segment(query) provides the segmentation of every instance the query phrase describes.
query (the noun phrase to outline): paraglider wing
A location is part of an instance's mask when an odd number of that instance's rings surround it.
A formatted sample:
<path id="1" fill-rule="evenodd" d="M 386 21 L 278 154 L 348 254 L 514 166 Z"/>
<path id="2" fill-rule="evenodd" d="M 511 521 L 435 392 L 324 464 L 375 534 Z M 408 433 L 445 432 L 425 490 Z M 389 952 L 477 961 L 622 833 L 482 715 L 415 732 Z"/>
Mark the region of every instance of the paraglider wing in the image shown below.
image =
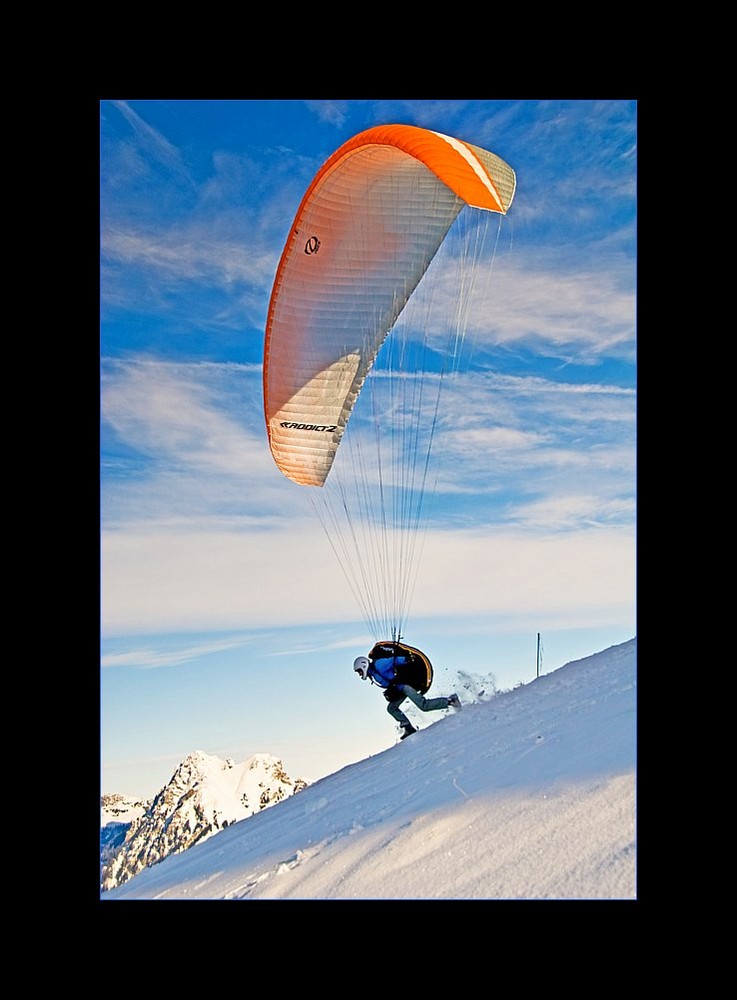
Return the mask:
<path id="1" fill-rule="evenodd" d="M 515 171 L 492 153 L 432 131 L 404 124 L 371 128 L 345 143 L 322 166 L 305 194 L 295 218 L 277 270 L 268 313 L 264 354 L 264 407 L 270 447 L 277 465 L 288 478 L 301 485 L 323 486 L 353 407 L 383 342 L 441 244 L 450 226 L 466 204 L 505 215 L 514 197 Z"/>

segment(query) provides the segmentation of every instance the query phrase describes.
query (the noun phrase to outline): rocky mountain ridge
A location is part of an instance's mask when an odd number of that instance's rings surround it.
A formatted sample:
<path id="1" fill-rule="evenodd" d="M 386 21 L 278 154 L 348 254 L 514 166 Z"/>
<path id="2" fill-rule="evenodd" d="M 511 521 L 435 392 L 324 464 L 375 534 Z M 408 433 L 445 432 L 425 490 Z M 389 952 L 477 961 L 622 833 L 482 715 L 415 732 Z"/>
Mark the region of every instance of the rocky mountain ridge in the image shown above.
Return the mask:
<path id="1" fill-rule="evenodd" d="M 182 761 L 165 787 L 149 802 L 119 795 L 103 795 L 101 801 L 101 887 L 103 891 L 119 886 L 143 869 L 159 862 L 169 855 L 187 850 L 233 823 L 246 818 L 306 788 L 307 782 L 287 776 L 281 760 L 267 754 L 256 754 L 239 764 L 196 750 Z"/>

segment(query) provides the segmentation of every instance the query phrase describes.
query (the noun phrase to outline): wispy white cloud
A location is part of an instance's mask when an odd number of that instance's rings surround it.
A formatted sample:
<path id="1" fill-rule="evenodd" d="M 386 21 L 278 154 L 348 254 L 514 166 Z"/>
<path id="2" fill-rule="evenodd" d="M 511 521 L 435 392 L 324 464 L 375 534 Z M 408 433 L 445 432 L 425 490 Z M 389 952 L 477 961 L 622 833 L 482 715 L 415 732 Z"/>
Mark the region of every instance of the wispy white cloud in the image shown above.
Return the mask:
<path id="1" fill-rule="evenodd" d="M 551 351 L 567 350 L 576 354 L 580 364 L 583 355 L 599 356 L 627 352 L 631 355 L 634 348 L 635 301 L 633 292 L 621 289 L 612 275 L 579 271 L 566 273 L 560 270 L 534 271 L 517 269 L 502 271 L 495 284 L 496 300 L 499 304 L 492 319 L 481 336 L 501 345 L 517 341 L 535 342 Z"/>
<path id="2" fill-rule="evenodd" d="M 450 320 L 458 311 L 459 288 L 472 285 L 467 311 L 467 326 L 472 341 L 478 348 L 528 346 L 550 356 L 583 363 L 595 362 L 599 357 L 634 357 L 636 304 L 631 263 L 623 257 L 610 261 L 607 267 L 592 271 L 571 260 L 541 262 L 537 254 L 534 262 L 512 255 L 498 255 L 488 281 L 477 277 L 473 283 L 467 266 L 451 259 L 427 274 L 430 279 L 418 292 L 417 301 L 411 302 L 403 322 L 414 323 L 416 315 L 428 333 L 438 338 L 447 336 Z M 478 269 L 489 268 L 489 263 L 479 262 Z"/>
<path id="3" fill-rule="evenodd" d="M 157 130 L 151 126 L 131 108 L 127 101 L 113 101 L 112 103 L 120 112 L 130 125 L 137 140 L 151 158 L 164 166 L 170 171 L 189 179 L 189 174 L 179 150 Z"/>
<path id="4" fill-rule="evenodd" d="M 348 116 L 351 102 L 344 100 L 308 100 L 304 102 L 310 110 L 317 115 L 318 119 L 322 122 L 339 127 L 343 125 Z"/>
<path id="5" fill-rule="evenodd" d="M 202 223 L 183 227 L 179 225 L 156 232 L 126 230 L 110 227 L 103 233 L 103 252 L 108 261 L 142 272 L 148 272 L 166 281 L 191 282 L 209 282 L 215 286 L 227 289 L 238 283 L 255 284 L 261 289 L 273 270 L 274 260 L 270 252 L 254 252 L 253 244 L 233 238 L 214 239 L 212 226 Z"/>
<path id="6" fill-rule="evenodd" d="M 284 156 L 255 159 L 247 155 L 214 149 L 209 160 L 190 170 L 181 151 L 124 102 L 115 104 L 132 127 L 130 136 L 106 135 L 101 200 L 101 298 L 105 307 L 166 318 L 179 318 L 181 323 L 217 333 L 223 326 L 262 325 L 265 315 L 269 290 L 289 222 L 285 205 L 298 203 L 312 167 L 307 157 L 295 157 L 298 167 Z"/>
<path id="7" fill-rule="evenodd" d="M 232 472 L 244 463 L 244 453 L 248 452 L 255 435 L 233 421 L 222 409 L 222 400 L 216 400 L 212 382 L 213 366 L 180 366 L 152 362 L 114 365 L 102 376 L 104 420 L 130 445 L 162 464 L 182 461 L 195 469 Z M 236 370 L 234 366 L 222 366 L 228 377 Z"/>
<path id="8" fill-rule="evenodd" d="M 267 525 L 274 516 L 274 507 L 281 478 L 269 454 L 260 398 L 261 366 L 214 364 L 182 365 L 141 360 L 133 362 L 105 362 L 102 381 L 102 421 L 107 455 L 122 457 L 103 466 L 104 524 L 111 530 L 142 521 L 177 527 L 183 520 L 195 525 L 204 519 L 221 529 L 225 523 L 235 531 Z"/>
<path id="9" fill-rule="evenodd" d="M 102 668 L 129 667 L 148 669 L 181 665 L 195 659 L 248 645 L 254 638 L 249 638 L 234 640 L 221 640 L 185 646 L 178 649 L 166 649 L 159 647 L 132 647 L 123 652 L 104 654 L 101 659 Z"/>
<path id="10" fill-rule="evenodd" d="M 634 497 L 623 498 L 590 494 L 583 495 L 571 494 L 564 494 L 546 497 L 536 502 L 519 505 L 515 512 L 515 524 L 522 525 L 530 524 L 537 530 L 562 530 L 592 527 L 605 527 L 610 524 L 633 523 L 635 512 L 635 502 Z"/>

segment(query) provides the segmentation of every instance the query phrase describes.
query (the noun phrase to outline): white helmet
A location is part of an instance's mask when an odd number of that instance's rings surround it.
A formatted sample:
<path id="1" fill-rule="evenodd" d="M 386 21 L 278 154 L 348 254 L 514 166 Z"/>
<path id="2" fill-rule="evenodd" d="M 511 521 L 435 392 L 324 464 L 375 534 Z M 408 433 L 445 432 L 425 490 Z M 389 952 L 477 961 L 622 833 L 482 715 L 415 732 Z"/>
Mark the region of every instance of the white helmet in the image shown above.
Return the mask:
<path id="1" fill-rule="evenodd" d="M 355 659 L 353 666 L 354 671 L 360 675 L 363 680 L 367 679 L 370 662 L 366 656 L 360 656 Z"/>

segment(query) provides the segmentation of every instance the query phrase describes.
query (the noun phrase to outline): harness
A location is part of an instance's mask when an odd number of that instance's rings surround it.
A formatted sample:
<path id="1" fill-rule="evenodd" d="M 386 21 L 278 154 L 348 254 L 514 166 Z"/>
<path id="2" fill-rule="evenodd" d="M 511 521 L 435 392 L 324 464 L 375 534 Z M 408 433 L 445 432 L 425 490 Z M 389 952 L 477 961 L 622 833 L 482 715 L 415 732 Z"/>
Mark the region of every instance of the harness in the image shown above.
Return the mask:
<path id="1" fill-rule="evenodd" d="M 406 684 L 424 695 L 429 689 L 433 680 L 433 667 L 427 656 L 418 649 L 401 642 L 388 641 L 376 643 L 368 655 L 370 666 L 368 673 L 369 678 L 380 687 L 387 688 L 392 684 Z"/>

